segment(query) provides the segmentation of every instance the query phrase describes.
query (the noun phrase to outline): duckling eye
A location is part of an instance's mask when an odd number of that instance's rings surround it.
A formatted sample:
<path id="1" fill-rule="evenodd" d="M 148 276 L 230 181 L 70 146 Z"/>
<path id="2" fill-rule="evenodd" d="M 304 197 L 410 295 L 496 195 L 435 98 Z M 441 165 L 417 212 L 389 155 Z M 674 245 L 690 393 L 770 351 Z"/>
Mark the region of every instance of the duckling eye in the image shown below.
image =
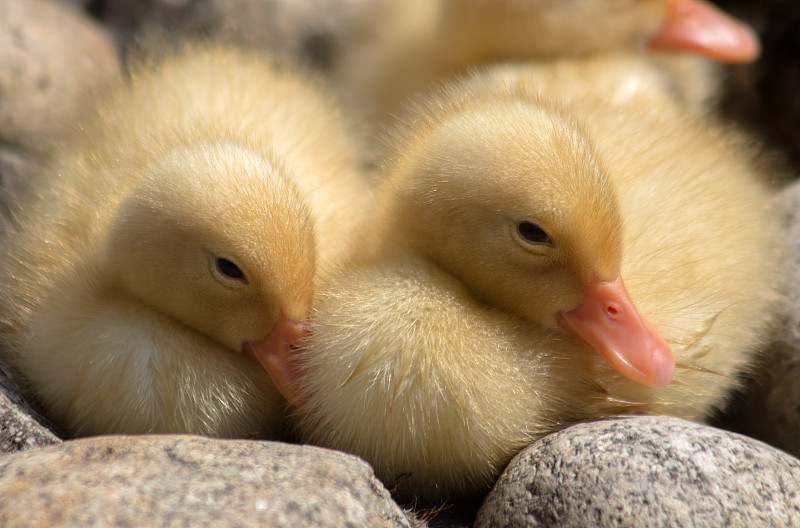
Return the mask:
<path id="1" fill-rule="evenodd" d="M 224 276 L 228 278 L 241 281 L 246 282 L 246 278 L 243 272 L 236 264 L 229 260 L 224 258 L 216 258 L 216 264 L 217 270 Z"/>
<path id="2" fill-rule="evenodd" d="M 517 229 L 520 236 L 526 241 L 532 243 L 539 244 L 554 245 L 548 234 L 534 223 L 525 221 L 518 224 Z"/>

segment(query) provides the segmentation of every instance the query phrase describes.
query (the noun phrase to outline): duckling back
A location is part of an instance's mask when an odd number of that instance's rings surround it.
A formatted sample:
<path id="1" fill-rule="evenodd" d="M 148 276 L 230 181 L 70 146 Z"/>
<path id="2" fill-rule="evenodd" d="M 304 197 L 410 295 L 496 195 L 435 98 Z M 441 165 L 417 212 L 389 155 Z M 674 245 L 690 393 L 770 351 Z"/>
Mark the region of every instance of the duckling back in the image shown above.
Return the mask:
<path id="1" fill-rule="evenodd" d="M 568 2 L 549 0 L 460 0 L 412 1 L 380 0 L 366 7 L 356 28 L 342 46 L 341 56 L 334 66 L 334 74 L 342 82 L 353 108 L 364 113 L 368 120 L 386 124 L 390 116 L 398 115 L 410 97 L 477 66 L 531 60 L 548 61 L 568 57 L 581 57 L 623 51 L 636 54 L 654 43 L 658 50 L 686 51 L 723 61 L 751 61 L 758 55 L 758 38 L 747 26 L 702 1 L 637 0 L 626 2 L 611 0 L 580 0 Z M 692 104 L 703 105 L 717 92 L 719 72 L 710 61 L 674 53 L 656 59 L 679 83 L 688 75 L 692 80 Z"/>

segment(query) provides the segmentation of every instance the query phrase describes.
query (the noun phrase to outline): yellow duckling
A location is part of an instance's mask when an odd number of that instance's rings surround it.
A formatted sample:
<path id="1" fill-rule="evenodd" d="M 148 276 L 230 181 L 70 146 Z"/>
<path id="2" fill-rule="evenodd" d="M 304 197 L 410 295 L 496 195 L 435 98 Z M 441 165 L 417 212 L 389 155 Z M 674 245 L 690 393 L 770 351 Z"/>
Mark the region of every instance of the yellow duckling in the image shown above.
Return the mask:
<path id="1" fill-rule="evenodd" d="M 750 27 L 702 0 L 578 0 L 566 2 L 555 0 L 379 0 L 366 8 L 361 26 L 343 46 L 342 56 L 334 69 L 356 107 L 363 111 L 370 120 L 380 122 L 397 113 L 405 100 L 416 92 L 426 90 L 430 83 L 465 71 L 469 66 L 496 62 L 580 56 L 600 52 L 649 48 L 657 50 L 686 51 L 724 62 L 745 62 L 753 60 L 759 53 L 759 41 Z M 708 64 L 687 59 L 669 67 L 677 69 L 679 74 L 690 72 L 693 78 L 702 77 L 710 92 L 716 85 L 708 71 Z"/>
<path id="2" fill-rule="evenodd" d="M 356 224 L 340 211 L 367 198 L 366 186 L 354 169 L 357 153 L 333 103 L 316 82 L 259 54 L 199 45 L 134 72 L 131 85 L 116 90 L 85 119 L 53 157 L 31 195 L 19 197 L 14 225 L 0 254 L 0 350 L 25 377 L 50 416 L 71 434 L 184 432 L 227 437 L 278 436 L 284 403 L 267 374 L 246 352 L 294 342 L 302 332 L 299 322 L 306 318 L 315 279 L 348 258 Z M 316 234 L 327 236 L 317 251 Z"/>
<path id="3" fill-rule="evenodd" d="M 261 357 L 287 398 L 300 407 L 295 418 L 301 439 L 355 453 L 372 462 L 381 478 L 405 497 L 416 493 L 425 499 L 485 493 L 509 459 L 536 438 L 582 419 L 621 413 L 666 414 L 699 420 L 723 400 L 765 336 L 774 300 L 776 228 L 770 213 L 770 198 L 736 137 L 671 104 L 655 105 L 658 83 L 637 95 L 628 89 L 609 94 L 588 83 L 576 83 L 562 100 L 551 66 L 506 67 L 472 75 L 418 104 L 394 136 L 382 200 L 386 216 L 376 229 L 377 251 L 373 261 L 343 274 L 318 293 L 310 320 L 310 337 L 302 353 L 274 347 L 269 357 Z M 574 68 L 605 75 L 589 61 L 563 64 L 561 72 Z"/>

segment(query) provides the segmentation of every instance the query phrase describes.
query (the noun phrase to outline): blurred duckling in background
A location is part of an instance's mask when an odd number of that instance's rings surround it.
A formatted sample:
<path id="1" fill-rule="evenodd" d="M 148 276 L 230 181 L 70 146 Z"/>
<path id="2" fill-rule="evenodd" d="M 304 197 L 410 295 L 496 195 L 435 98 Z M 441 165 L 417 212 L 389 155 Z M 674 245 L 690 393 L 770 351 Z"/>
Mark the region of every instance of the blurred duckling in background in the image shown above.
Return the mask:
<path id="1" fill-rule="evenodd" d="M 300 323 L 307 315 L 315 279 L 347 259 L 356 235 L 349 209 L 369 199 L 367 186 L 355 169 L 358 153 L 332 99 L 317 82 L 258 53 L 229 48 L 197 45 L 134 71 L 131 84 L 112 93 L 79 125 L 53 156 L 31 195 L 18 197 L 15 223 L 0 253 L 0 350 L 23 375 L 48 414 L 70 434 L 129 433 L 193 433 L 225 437 L 277 437 L 285 404 L 266 372 L 245 352 L 293 343 L 303 331 Z"/>
<path id="2" fill-rule="evenodd" d="M 274 347 L 263 363 L 283 361 L 283 368 L 273 373 L 279 388 L 299 409 L 295 417 L 300 439 L 358 454 L 373 464 L 379 476 L 403 497 L 415 495 L 425 500 L 485 493 L 509 459 L 533 440 L 576 421 L 621 413 L 666 414 L 699 421 L 723 401 L 766 337 L 775 300 L 777 227 L 770 210 L 771 199 L 737 134 L 716 127 L 657 94 L 662 84 L 646 85 L 650 65 L 641 58 L 644 74 L 634 72 L 612 93 L 605 69 L 589 60 L 538 66 L 505 66 L 472 75 L 419 102 L 388 140 L 393 150 L 386 164 L 386 182 L 381 192 L 382 222 L 376 225 L 377 253 L 371 262 L 343 273 L 317 294 L 309 325 L 311 335 L 300 353 Z M 569 84 L 567 73 L 572 69 L 588 82 Z M 601 78 L 600 88 L 590 81 L 593 70 Z M 624 71 L 637 62 L 626 57 Z"/>
<path id="3" fill-rule="evenodd" d="M 757 58 L 760 45 L 755 33 L 746 25 L 702 0 L 531 0 L 378 0 L 366 8 L 359 29 L 345 42 L 334 73 L 340 80 L 353 105 L 371 121 L 382 123 L 398 112 L 406 100 L 416 92 L 425 91 L 431 82 L 442 80 L 467 70 L 470 66 L 507 61 L 545 60 L 624 50 L 632 52 L 647 48 L 657 51 L 683 51 L 724 62 L 747 62 Z M 697 99 L 705 103 L 716 92 L 717 80 L 710 62 L 689 57 L 670 57 L 659 54 L 658 60 L 679 79 L 690 77 L 698 92 Z"/>

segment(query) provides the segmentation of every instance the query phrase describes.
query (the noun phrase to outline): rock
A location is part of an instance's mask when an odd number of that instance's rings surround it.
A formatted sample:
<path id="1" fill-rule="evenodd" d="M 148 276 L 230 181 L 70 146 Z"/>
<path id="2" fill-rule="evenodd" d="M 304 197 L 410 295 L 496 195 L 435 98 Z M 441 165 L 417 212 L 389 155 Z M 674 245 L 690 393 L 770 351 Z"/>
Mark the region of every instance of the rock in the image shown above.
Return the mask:
<path id="1" fill-rule="evenodd" d="M 800 181 L 785 188 L 779 197 L 779 207 L 783 211 L 786 230 L 786 246 L 788 250 L 784 267 L 787 271 L 782 289 L 785 293 L 784 304 L 779 311 L 781 315 L 773 345 L 761 357 L 744 390 L 736 396 L 726 414 L 718 422 L 720 426 L 767 442 L 796 456 L 800 456 L 800 368 L 800 259 Z"/>
<path id="2" fill-rule="evenodd" d="M 107 436 L 76 440 L 0 458 L 0 526 L 153 526 L 223 527 L 227 526 L 312 527 L 340 526 L 407 527 L 409 522 L 365 462 L 351 455 L 315 447 L 246 440 L 220 440 L 191 436 Z"/>
<path id="3" fill-rule="evenodd" d="M 23 396 L 23 392 L 13 371 L 0 360 L 0 456 L 6 454 L 62 442 L 55 432 L 56 428 L 48 423 L 35 406 Z"/>
<path id="4" fill-rule="evenodd" d="M 800 341 L 787 342 L 777 341 L 765 352 L 765 356 L 759 361 L 759 368 L 754 378 L 750 380 L 744 392 L 738 395 L 734 401 L 734 407 L 721 423 L 723 427 L 766 442 L 795 456 L 800 457 L 800 381 Z"/>
<path id="5" fill-rule="evenodd" d="M 83 8 L 90 4 L 91 0 L 55 0 L 59 3 L 70 6 Z"/>
<path id="6" fill-rule="evenodd" d="M 57 436 L 51 430 L 44 426 L 34 417 L 36 413 L 27 413 L 23 410 L 25 406 L 17 405 L 3 388 L 0 392 L 0 457 L 7 454 L 39 447 L 60 443 L 61 439 Z"/>
<path id="7" fill-rule="evenodd" d="M 475 527 L 648 527 L 705 527 L 712 526 L 745 527 L 763 526 L 778 527 L 800 526 L 800 460 L 755 440 L 707 426 L 668 417 L 622 417 L 579 424 L 543 438 L 519 454 L 506 469 L 478 513 Z"/>
<path id="8" fill-rule="evenodd" d="M 31 183 L 37 170 L 37 162 L 28 155 L 22 152 L 17 148 L 0 145 L 0 234 L 7 230 L 7 223 L 11 221 L 15 194 L 22 192 Z"/>
<path id="9" fill-rule="evenodd" d="M 210 36 L 268 49 L 281 56 L 310 63 L 323 69 L 329 65 L 340 37 L 349 31 L 353 15 L 369 0 L 330 0 L 323 2 L 316 0 L 156 0 L 145 3 L 135 0 L 108 0 L 102 3 L 100 15 L 126 41 L 147 52 L 156 50 L 185 36 L 196 37 Z"/>
<path id="10" fill-rule="evenodd" d="M 120 64 L 114 44 L 106 32 L 74 8 L 44 0 L 0 0 L 0 119 L 0 141 L 30 150 L 43 150 L 68 122 L 76 117 L 92 95 L 103 86 L 120 78 Z"/>

